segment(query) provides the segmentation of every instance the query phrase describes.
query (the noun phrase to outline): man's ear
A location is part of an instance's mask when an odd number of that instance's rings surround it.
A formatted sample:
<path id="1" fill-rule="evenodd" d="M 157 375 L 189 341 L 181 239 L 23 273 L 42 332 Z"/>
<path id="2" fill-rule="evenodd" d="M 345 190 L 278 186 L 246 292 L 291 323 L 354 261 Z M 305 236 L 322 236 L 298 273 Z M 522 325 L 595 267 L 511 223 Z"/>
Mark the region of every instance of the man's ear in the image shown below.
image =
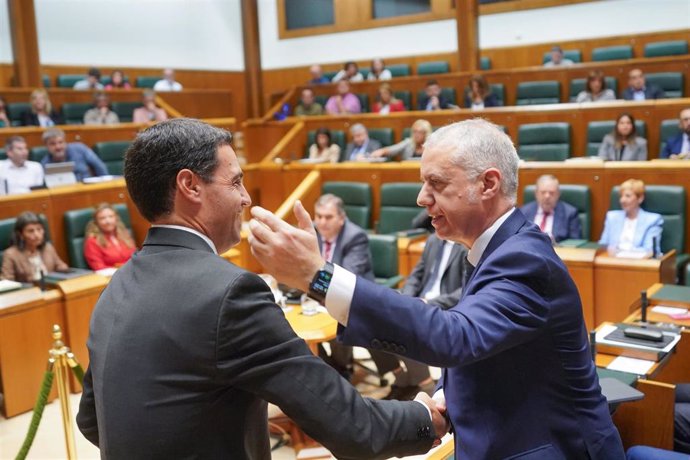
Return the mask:
<path id="1" fill-rule="evenodd" d="M 201 181 L 198 175 L 188 169 L 181 169 L 176 176 L 176 187 L 179 194 L 186 199 L 190 201 L 200 203 L 201 201 Z"/>
<path id="2" fill-rule="evenodd" d="M 482 197 L 490 198 L 494 196 L 500 192 L 502 175 L 498 169 L 494 168 L 490 168 L 483 172 L 481 178 L 482 183 L 481 192 Z"/>

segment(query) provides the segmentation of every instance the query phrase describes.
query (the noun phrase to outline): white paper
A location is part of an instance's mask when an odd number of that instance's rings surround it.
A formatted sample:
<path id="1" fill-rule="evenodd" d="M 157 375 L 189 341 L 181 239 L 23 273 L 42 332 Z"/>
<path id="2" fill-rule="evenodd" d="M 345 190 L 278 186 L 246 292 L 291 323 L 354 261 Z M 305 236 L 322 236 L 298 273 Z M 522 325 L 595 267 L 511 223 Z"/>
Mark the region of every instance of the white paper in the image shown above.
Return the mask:
<path id="1" fill-rule="evenodd" d="M 684 308 L 671 307 L 667 306 L 658 305 L 651 308 L 651 312 L 652 311 L 656 313 L 668 315 L 677 315 L 686 314 L 689 310 Z"/>
<path id="2" fill-rule="evenodd" d="M 111 267 L 107 268 L 106 268 L 99 270 L 96 271 L 97 274 L 108 277 L 112 277 L 117 270 L 117 268 Z"/>
<path id="3" fill-rule="evenodd" d="M 644 360 L 622 356 L 619 356 L 612 361 L 607 367 L 607 369 L 641 375 L 645 375 L 651 369 L 655 362 L 653 361 Z"/>
<path id="4" fill-rule="evenodd" d="M 650 253 L 646 251 L 624 250 L 616 252 L 616 257 L 620 258 L 633 259 L 646 259 L 650 257 Z"/>

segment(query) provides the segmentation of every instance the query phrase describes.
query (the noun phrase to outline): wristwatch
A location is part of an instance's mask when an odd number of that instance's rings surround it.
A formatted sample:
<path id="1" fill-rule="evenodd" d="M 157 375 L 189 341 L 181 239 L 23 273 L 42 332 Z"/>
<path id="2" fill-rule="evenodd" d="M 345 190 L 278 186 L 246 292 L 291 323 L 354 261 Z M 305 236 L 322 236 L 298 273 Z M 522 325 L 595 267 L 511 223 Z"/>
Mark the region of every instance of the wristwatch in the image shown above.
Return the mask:
<path id="1" fill-rule="evenodd" d="M 322 268 L 317 271 L 309 286 L 309 296 L 323 305 L 325 304 L 325 299 L 333 276 L 334 266 L 331 262 L 326 262 Z"/>

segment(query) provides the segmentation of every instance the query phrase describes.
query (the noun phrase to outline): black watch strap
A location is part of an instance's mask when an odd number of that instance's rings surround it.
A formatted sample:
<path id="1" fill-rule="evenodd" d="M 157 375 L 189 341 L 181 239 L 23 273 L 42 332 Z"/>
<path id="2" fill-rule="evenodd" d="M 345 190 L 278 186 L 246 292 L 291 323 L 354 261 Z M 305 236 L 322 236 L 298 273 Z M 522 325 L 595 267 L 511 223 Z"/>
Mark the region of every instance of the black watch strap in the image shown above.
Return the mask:
<path id="1" fill-rule="evenodd" d="M 325 300 L 332 278 L 334 270 L 334 265 L 327 261 L 322 268 L 316 273 L 309 286 L 309 296 L 323 305 L 325 304 Z"/>

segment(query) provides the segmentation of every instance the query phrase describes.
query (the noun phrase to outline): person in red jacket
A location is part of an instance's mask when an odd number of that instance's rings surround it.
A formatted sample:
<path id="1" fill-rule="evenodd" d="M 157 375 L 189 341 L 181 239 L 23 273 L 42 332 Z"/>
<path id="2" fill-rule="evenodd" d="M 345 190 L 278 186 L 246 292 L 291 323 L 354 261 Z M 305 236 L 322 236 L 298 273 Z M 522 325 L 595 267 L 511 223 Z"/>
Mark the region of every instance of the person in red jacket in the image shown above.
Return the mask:
<path id="1" fill-rule="evenodd" d="M 93 219 L 86 225 L 86 238 L 84 248 L 84 256 L 89 267 L 94 270 L 99 270 L 107 268 L 117 268 L 128 261 L 136 249 L 134 241 L 130 233 L 125 227 L 113 207 L 107 203 L 102 203 L 96 207 Z"/>

